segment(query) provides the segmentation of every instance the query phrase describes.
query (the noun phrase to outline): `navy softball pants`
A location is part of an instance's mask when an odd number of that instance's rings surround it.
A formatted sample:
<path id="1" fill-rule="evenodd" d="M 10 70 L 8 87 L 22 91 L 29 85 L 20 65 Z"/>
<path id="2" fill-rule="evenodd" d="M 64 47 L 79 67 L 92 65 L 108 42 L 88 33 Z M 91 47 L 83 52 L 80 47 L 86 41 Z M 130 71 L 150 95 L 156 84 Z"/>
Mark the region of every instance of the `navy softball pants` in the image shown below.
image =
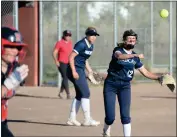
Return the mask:
<path id="1" fill-rule="evenodd" d="M 123 124 L 127 124 L 131 122 L 130 113 L 131 95 L 131 87 L 130 82 L 126 82 L 114 79 L 116 78 L 112 76 L 108 76 L 105 81 L 104 84 L 103 95 L 104 99 L 105 115 L 105 123 L 108 125 L 114 124 L 113 123 L 115 119 L 115 111 L 116 101 L 116 97 L 117 95 L 120 111 L 120 116 L 122 125 Z"/>
<path id="2" fill-rule="evenodd" d="M 76 70 L 79 76 L 79 79 L 77 80 L 73 78 L 72 71 L 69 65 L 67 69 L 67 74 L 68 78 L 73 84 L 76 92 L 76 96 L 75 98 L 80 101 L 81 101 L 81 98 L 89 98 L 90 96 L 90 91 L 88 85 L 86 76 L 85 71 L 85 70 L 81 68 L 77 68 L 76 66 Z"/>

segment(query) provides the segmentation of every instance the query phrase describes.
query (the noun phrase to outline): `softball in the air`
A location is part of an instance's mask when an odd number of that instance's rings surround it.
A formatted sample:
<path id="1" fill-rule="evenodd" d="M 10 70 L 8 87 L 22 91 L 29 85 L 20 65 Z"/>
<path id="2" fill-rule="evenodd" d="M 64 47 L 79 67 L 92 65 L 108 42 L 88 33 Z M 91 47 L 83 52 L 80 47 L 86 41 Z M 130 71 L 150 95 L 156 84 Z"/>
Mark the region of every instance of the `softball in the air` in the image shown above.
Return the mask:
<path id="1" fill-rule="evenodd" d="M 168 10 L 164 9 L 163 8 L 160 12 L 160 16 L 163 18 L 167 18 L 169 14 Z"/>

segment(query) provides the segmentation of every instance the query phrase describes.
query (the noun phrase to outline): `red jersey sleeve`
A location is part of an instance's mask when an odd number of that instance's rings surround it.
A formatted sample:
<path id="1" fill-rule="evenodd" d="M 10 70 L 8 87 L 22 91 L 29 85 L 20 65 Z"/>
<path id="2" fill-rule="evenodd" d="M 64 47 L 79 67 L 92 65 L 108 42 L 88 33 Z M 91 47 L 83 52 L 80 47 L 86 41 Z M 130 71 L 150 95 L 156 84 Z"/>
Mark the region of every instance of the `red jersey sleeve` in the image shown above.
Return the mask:
<path id="1" fill-rule="evenodd" d="M 57 42 L 56 43 L 54 49 L 58 49 L 59 51 L 60 47 L 60 44 L 61 46 L 60 41 L 59 41 Z"/>

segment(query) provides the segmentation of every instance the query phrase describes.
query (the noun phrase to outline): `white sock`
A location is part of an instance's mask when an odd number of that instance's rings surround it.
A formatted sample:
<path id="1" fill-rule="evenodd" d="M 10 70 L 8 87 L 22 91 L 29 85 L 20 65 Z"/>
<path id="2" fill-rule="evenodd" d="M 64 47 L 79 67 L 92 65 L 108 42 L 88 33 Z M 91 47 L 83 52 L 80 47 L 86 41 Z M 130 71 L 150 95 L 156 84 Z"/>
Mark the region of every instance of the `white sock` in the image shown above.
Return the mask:
<path id="1" fill-rule="evenodd" d="M 123 124 L 123 127 L 124 137 L 130 137 L 131 135 L 131 124 L 130 123 L 128 124 Z"/>
<path id="2" fill-rule="evenodd" d="M 85 119 L 90 119 L 90 99 L 84 98 L 82 98 L 81 101 L 82 111 L 83 109 Z"/>
<path id="3" fill-rule="evenodd" d="M 110 132 L 111 126 L 106 124 L 105 122 L 104 125 L 104 130 L 106 133 L 106 134 L 110 136 Z"/>
<path id="4" fill-rule="evenodd" d="M 70 119 L 76 119 L 76 116 L 79 110 L 81 103 L 82 102 L 76 99 L 74 99 L 71 106 L 70 115 Z"/>

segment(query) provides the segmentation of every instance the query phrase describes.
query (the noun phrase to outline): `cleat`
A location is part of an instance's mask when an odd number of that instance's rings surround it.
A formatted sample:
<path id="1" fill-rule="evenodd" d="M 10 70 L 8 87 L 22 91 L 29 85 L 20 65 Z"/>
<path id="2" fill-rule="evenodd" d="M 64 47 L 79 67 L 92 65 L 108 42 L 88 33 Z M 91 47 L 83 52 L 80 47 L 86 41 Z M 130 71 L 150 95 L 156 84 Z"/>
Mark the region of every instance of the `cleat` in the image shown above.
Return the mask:
<path id="1" fill-rule="evenodd" d="M 103 135 L 102 133 L 103 137 L 110 137 L 111 136 L 110 133 L 111 126 L 108 126 L 107 131 L 104 127 L 103 131 Z"/>
<path id="2" fill-rule="evenodd" d="M 91 117 L 90 119 L 86 119 L 82 125 L 85 126 L 96 126 L 100 125 L 100 122 L 92 119 Z"/>
<path id="3" fill-rule="evenodd" d="M 81 126 L 81 123 L 79 122 L 75 119 L 70 119 L 67 121 L 67 125 L 74 126 Z"/>

